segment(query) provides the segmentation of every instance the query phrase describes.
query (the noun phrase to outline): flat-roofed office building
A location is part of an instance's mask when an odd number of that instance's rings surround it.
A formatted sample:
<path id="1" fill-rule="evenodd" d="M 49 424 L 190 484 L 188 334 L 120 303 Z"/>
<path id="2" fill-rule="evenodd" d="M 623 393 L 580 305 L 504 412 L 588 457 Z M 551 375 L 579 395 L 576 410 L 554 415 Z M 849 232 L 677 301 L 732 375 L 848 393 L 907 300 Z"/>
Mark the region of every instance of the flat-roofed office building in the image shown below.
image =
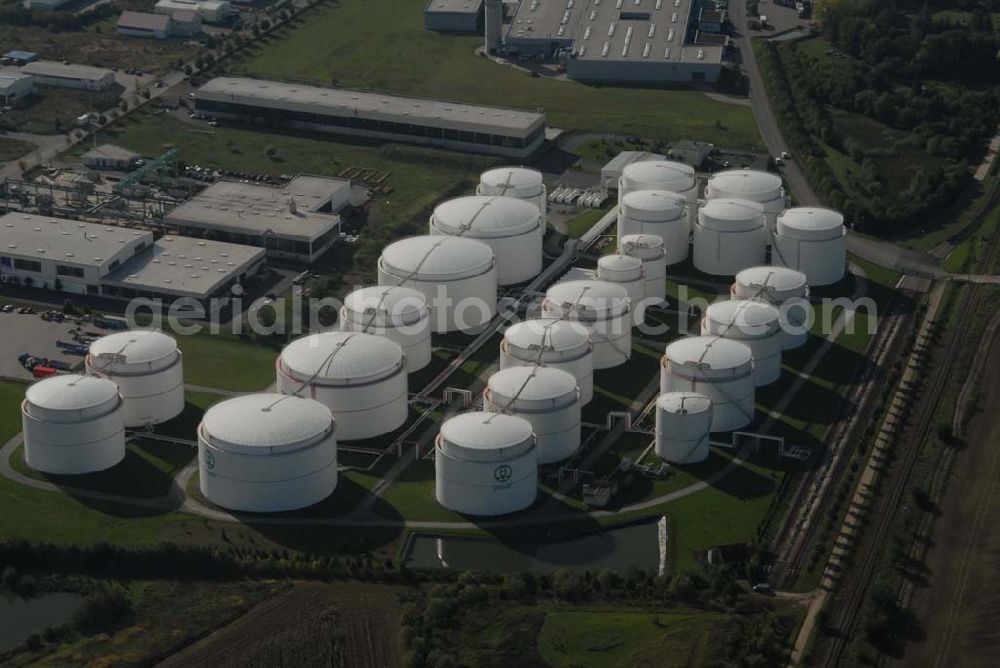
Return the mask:
<path id="1" fill-rule="evenodd" d="M 231 118 L 271 125 L 282 125 L 317 131 L 433 146 L 468 152 L 484 153 L 522 159 L 532 155 L 545 141 L 545 118 L 542 112 L 476 105 L 351 90 L 237 77 L 219 77 L 208 82 L 196 92 L 195 107 L 198 112 L 221 118 Z"/>
<path id="2" fill-rule="evenodd" d="M 227 181 L 216 182 L 191 199 L 169 212 L 163 219 L 167 226 L 178 228 L 179 234 L 264 248 L 270 257 L 309 263 L 313 261 L 329 249 L 338 237 L 340 230 L 340 210 L 350 202 L 350 180 L 300 174 L 283 186 Z"/>
<path id="3" fill-rule="evenodd" d="M 479 33 L 483 28 L 483 10 L 484 0 L 428 0 L 424 10 L 424 25 L 427 30 L 452 33 Z"/>

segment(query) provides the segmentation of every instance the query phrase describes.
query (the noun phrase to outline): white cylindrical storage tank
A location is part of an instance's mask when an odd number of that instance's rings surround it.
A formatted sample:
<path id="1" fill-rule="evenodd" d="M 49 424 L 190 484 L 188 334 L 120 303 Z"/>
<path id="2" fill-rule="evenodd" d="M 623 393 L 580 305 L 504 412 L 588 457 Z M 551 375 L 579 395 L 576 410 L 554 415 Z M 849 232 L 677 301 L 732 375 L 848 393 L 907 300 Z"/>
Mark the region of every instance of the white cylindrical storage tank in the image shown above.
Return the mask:
<path id="1" fill-rule="evenodd" d="M 399 240 L 384 248 L 378 262 L 378 280 L 380 285 L 401 285 L 423 292 L 431 306 L 431 324 L 433 333 L 481 330 L 495 315 L 497 306 L 497 272 L 493 250 L 486 244 L 475 239 L 444 236 L 416 236 Z"/>
<path id="2" fill-rule="evenodd" d="M 689 232 L 694 222 L 694 216 L 697 206 L 698 192 L 696 176 L 694 168 L 682 163 L 664 160 L 632 162 L 623 169 L 619 182 L 619 202 L 623 201 L 624 194 L 638 190 L 664 190 L 682 195 L 687 203 L 687 217 Z"/>
<path id="3" fill-rule="evenodd" d="M 338 439 L 344 441 L 370 438 L 393 431 L 403 425 L 408 415 L 408 395 L 405 357 L 399 345 L 383 337 L 359 332 L 328 331 L 299 338 L 285 347 L 276 362 L 278 392 L 315 399 L 327 407 L 337 421 Z"/>
<path id="4" fill-rule="evenodd" d="M 491 169 L 482 173 L 476 193 L 482 195 L 503 196 L 512 197 L 535 204 L 542 216 L 541 236 L 544 237 L 547 208 L 547 192 L 542 173 L 535 169 L 518 166 L 509 166 Z"/>
<path id="5" fill-rule="evenodd" d="M 755 404 L 754 366 L 751 349 L 742 342 L 714 336 L 683 337 L 669 344 L 661 361 L 661 394 L 673 392 L 698 392 L 710 398 L 713 406 L 712 431 L 731 431 L 745 426 L 753 420 Z"/>
<path id="6" fill-rule="evenodd" d="M 632 314 L 632 321 L 635 325 L 642 324 L 644 317 L 645 305 L 643 301 L 645 294 L 645 277 L 642 260 L 633 256 L 621 254 L 613 254 L 600 257 L 597 264 L 597 279 L 620 285 L 626 289 L 630 303 Z"/>
<path id="7" fill-rule="evenodd" d="M 779 311 L 773 305 L 759 301 L 737 300 L 729 300 L 711 304 L 707 308 L 701 323 L 701 333 L 705 336 L 717 336 L 742 342 L 749 346 L 753 354 L 755 385 L 759 387 L 772 383 L 780 377 L 781 369 L 782 334 Z"/>
<path id="8" fill-rule="evenodd" d="M 766 217 L 766 222 L 769 230 L 773 230 L 778 216 L 785 209 L 785 195 L 780 176 L 772 173 L 754 170 L 729 170 L 716 173 L 710 177 L 706 185 L 705 194 L 706 199 L 742 199 L 752 201 L 761 205 Z"/>
<path id="9" fill-rule="evenodd" d="M 51 474 L 82 474 L 105 470 L 119 463 L 125 457 L 126 449 L 123 402 L 116 384 L 109 379 L 79 375 L 58 375 L 38 381 L 27 388 L 21 410 L 25 461 L 32 469 Z"/>
<path id="10" fill-rule="evenodd" d="M 786 210 L 778 219 L 773 238 L 772 264 L 792 268 L 804 273 L 810 286 L 822 286 L 837 283 L 843 278 L 846 268 L 846 231 L 843 215 L 835 210 L 817 207 L 799 207 Z"/>
<path id="11" fill-rule="evenodd" d="M 533 366 L 519 366 L 498 371 L 490 376 L 484 395 L 484 411 L 512 414 L 525 419 L 531 424 L 536 438 L 538 463 L 544 465 L 564 460 L 575 454 L 580 446 L 581 407 L 576 379 L 568 372 L 549 367 Z"/>
<path id="12" fill-rule="evenodd" d="M 182 355 L 172 337 L 158 331 L 136 330 L 111 334 L 98 339 L 91 344 L 85 363 L 88 374 L 106 377 L 117 385 L 122 396 L 125 427 L 138 427 L 166 422 L 183 412 L 185 403 Z"/>
<path id="13" fill-rule="evenodd" d="M 333 492 L 338 481 L 336 424 L 328 408 L 314 400 L 273 393 L 261 393 L 237 396 L 217 403 L 207 410 L 198 428 L 199 466 L 199 484 L 201 493 L 213 503 L 231 510 L 247 512 L 275 512 L 299 509 L 319 503 Z"/>
<path id="14" fill-rule="evenodd" d="M 558 283 L 548 289 L 542 304 L 542 317 L 567 319 L 584 324 L 590 332 L 593 349 L 594 370 L 614 367 L 628 361 L 631 356 L 631 316 L 627 290 L 623 286 L 605 281 L 581 280 Z"/>
<path id="15" fill-rule="evenodd" d="M 658 190 L 639 190 L 630 192 L 622 197 L 618 212 L 618 240 L 630 235 L 648 234 L 660 236 L 663 240 L 667 264 L 672 265 L 688 259 L 690 228 L 686 212 L 688 206 L 683 195 L 671 192 Z"/>
<path id="16" fill-rule="evenodd" d="M 782 349 L 787 350 L 804 345 L 808 339 L 810 326 L 809 320 L 811 309 L 809 302 L 809 290 L 805 274 L 785 267 L 767 266 L 758 266 L 745 269 L 737 274 L 731 289 L 733 299 L 750 299 L 768 302 L 778 308 L 781 315 L 782 335 Z"/>
<path id="17" fill-rule="evenodd" d="M 542 268 L 542 232 L 544 224 L 541 214 L 535 205 L 512 197 L 496 196 L 469 196 L 448 200 L 436 206 L 429 222 L 429 234 L 476 239 L 491 247 L 495 257 L 498 285 L 511 285 L 526 282 L 538 275 Z"/>
<path id="18" fill-rule="evenodd" d="M 655 451 L 660 458 L 673 464 L 692 464 L 704 461 L 709 455 L 709 440 L 713 417 L 713 408 L 711 400 L 708 396 L 695 392 L 672 392 L 659 395 L 656 405 Z"/>
<path id="19" fill-rule="evenodd" d="M 425 294 L 413 289 L 399 286 L 371 286 L 354 291 L 346 297 L 340 311 L 340 326 L 343 330 L 369 333 L 382 336 L 398 344 L 406 357 L 406 368 L 409 373 L 422 369 L 431 361 L 432 354 L 430 310 Z"/>
<path id="20" fill-rule="evenodd" d="M 744 268 L 762 264 L 766 256 L 767 234 L 763 211 L 759 204 L 746 200 L 716 199 L 706 202 L 699 210 L 693 237 L 693 264 L 698 270 L 713 275 L 734 275 Z"/>
<path id="21" fill-rule="evenodd" d="M 497 516 L 524 510 L 535 502 L 538 484 L 538 455 L 531 424 L 522 418 L 504 414 L 476 411 L 454 416 L 443 423 L 435 443 L 436 500 L 443 506 L 458 513 L 485 516 Z"/>
<path id="22" fill-rule="evenodd" d="M 663 302 L 666 297 L 666 272 L 667 260 L 663 240 L 660 236 L 652 234 L 635 234 L 619 237 L 619 253 L 641 259 L 644 276 L 644 299 L 653 304 Z"/>
<path id="23" fill-rule="evenodd" d="M 507 328 L 500 346 L 500 369 L 506 369 L 519 366 L 540 365 L 565 371 L 573 375 L 580 391 L 580 403 L 585 406 L 593 397 L 593 354 L 589 330 L 582 324 L 566 320 L 546 318 L 522 321 Z"/>

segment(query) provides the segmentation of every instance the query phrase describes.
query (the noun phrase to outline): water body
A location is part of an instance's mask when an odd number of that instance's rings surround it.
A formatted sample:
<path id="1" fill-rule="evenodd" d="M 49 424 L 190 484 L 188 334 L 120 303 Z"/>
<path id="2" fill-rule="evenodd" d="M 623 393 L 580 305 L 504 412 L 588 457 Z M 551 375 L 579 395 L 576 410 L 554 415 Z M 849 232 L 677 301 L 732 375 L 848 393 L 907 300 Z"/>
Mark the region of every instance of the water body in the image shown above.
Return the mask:
<path id="1" fill-rule="evenodd" d="M 406 558 L 407 565 L 416 568 L 443 568 L 500 572 L 549 572 L 561 569 L 590 570 L 606 569 L 623 572 L 632 567 L 658 572 L 661 562 L 660 533 L 656 520 L 585 535 L 575 539 L 541 544 L 527 544 L 505 543 L 493 538 L 415 534 L 409 542 Z"/>
<path id="2" fill-rule="evenodd" d="M 27 599 L 12 595 L 6 592 L 0 592 L 0 652 L 4 652 L 19 646 L 33 633 L 40 633 L 49 627 L 60 626 L 68 622 L 82 601 L 82 597 L 73 593 L 60 592 L 45 594 Z"/>

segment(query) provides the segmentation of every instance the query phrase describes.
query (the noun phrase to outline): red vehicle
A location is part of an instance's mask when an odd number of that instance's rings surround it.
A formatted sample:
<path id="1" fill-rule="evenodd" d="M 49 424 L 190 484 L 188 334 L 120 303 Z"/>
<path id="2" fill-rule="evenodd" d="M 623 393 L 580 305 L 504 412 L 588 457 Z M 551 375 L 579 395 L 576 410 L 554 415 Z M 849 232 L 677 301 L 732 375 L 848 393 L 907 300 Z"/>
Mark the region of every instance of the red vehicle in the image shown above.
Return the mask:
<path id="1" fill-rule="evenodd" d="M 42 365 L 36 365 L 31 369 L 32 373 L 35 378 L 44 378 L 53 376 L 57 375 L 57 370 L 51 367 L 46 366 Z"/>

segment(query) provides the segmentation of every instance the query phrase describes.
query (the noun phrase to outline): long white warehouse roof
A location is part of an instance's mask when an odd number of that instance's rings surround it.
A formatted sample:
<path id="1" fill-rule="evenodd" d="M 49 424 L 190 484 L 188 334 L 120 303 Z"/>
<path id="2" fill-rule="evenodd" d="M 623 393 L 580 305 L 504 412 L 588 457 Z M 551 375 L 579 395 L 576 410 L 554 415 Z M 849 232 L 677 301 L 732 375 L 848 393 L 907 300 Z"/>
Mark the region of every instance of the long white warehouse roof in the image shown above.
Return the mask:
<path id="1" fill-rule="evenodd" d="M 128 251 L 143 243 L 150 244 L 154 234 L 125 228 L 24 213 L 9 213 L 0 217 L 0 255 L 37 258 L 71 265 L 101 267 L 124 251 Z"/>
<path id="2" fill-rule="evenodd" d="M 424 125 L 452 128 L 484 129 L 493 128 L 517 132 L 526 135 L 544 122 L 544 114 L 537 112 L 393 95 L 345 89 L 320 87 L 302 84 L 237 77 L 219 77 L 209 81 L 196 92 L 196 98 L 248 104 L 255 103 L 273 108 L 312 109 L 334 115 L 350 114 L 372 118 L 379 118 Z"/>

